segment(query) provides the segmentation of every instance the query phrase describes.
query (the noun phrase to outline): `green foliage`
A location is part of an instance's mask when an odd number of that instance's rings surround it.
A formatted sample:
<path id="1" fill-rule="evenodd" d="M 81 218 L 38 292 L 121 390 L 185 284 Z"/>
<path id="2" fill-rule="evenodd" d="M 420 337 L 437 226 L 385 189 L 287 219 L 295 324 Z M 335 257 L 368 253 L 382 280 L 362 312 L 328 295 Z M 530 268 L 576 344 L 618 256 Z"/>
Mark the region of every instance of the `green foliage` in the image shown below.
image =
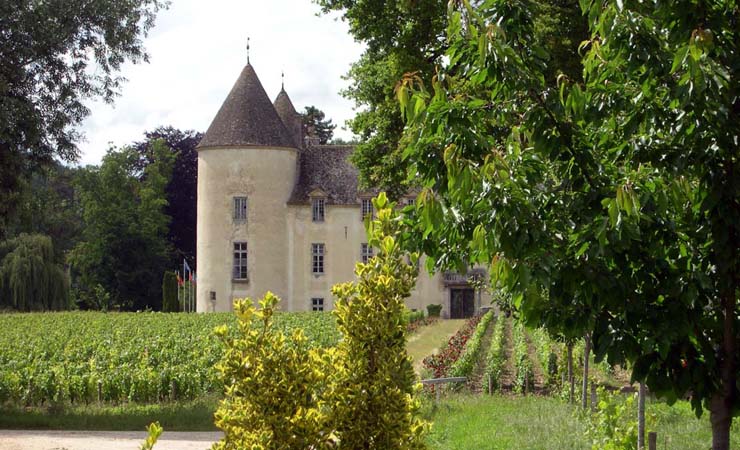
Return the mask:
<path id="1" fill-rule="evenodd" d="M 325 113 L 314 106 L 307 106 L 301 116 L 304 136 L 314 135 L 318 137 L 320 145 L 328 144 L 331 140 L 333 136 L 333 132 L 337 125 L 332 124 L 332 119 L 325 119 Z"/>
<path id="2" fill-rule="evenodd" d="M 152 422 L 147 428 L 148 435 L 144 443 L 140 446 L 140 450 L 152 450 L 157 441 L 161 435 L 163 431 L 163 429 L 158 422 Z"/>
<path id="3" fill-rule="evenodd" d="M 226 353 L 218 367 L 226 389 L 226 397 L 216 415 L 216 424 L 225 431 L 225 438 L 213 448 L 226 449 L 261 448 L 267 449 L 346 448 L 425 449 L 423 437 L 427 424 L 418 418 L 419 401 L 413 396 L 419 389 L 406 348 L 407 309 L 404 303 L 414 286 L 417 273 L 415 264 L 408 264 L 398 242 L 400 217 L 383 193 L 373 200 L 378 219 L 367 219 L 368 243 L 380 252 L 366 263 L 357 263 L 355 271 L 359 281 L 335 285 L 332 290 L 337 299 L 333 313 L 342 337 L 335 349 L 325 350 L 309 349 L 301 332 L 294 333 L 290 339 L 273 329 L 272 318 L 278 299 L 269 292 L 260 303 L 262 309 L 256 312 L 249 301 L 235 301 L 239 330 L 237 337 L 229 336 L 227 327 L 220 327 L 217 332 L 226 345 Z M 254 315 L 262 325 L 255 330 L 250 326 Z"/>
<path id="4" fill-rule="evenodd" d="M 482 339 L 488 328 L 493 317 L 493 311 L 488 311 L 482 318 L 476 327 L 473 336 L 467 342 L 464 350 L 462 354 L 451 367 L 448 374 L 453 377 L 469 377 L 478 361 L 480 354 Z"/>
<path id="5" fill-rule="evenodd" d="M 178 286 L 176 273 L 170 271 L 166 271 L 163 276 L 162 289 L 162 294 L 163 298 L 162 303 L 162 312 L 179 312 L 181 309 L 178 300 Z"/>
<path id="6" fill-rule="evenodd" d="M 500 380 L 506 360 L 506 338 L 505 334 L 506 324 L 509 319 L 502 314 L 496 319 L 491 342 L 486 359 L 486 365 L 485 374 L 487 379 L 491 381 L 494 388 L 500 388 L 501 384 Z"/>
<path id="7" fill-rule="evenodd" d="M 626 396 L 600 388 L 597 393 L 599 400 L 596 412 L 589 416 L 588 427 L 586 434 L 587 438 L 591 441 L 593 450 L 637 450 L 637 412 L 636 399 L 634 395 Z M 646 424 L 646 428 L 652 428 L 651 424 Z M 652 423 L 654 418 L 650 417 Z"/>
<path id="8" fill-rule="evenodd" d="M 170 178 L 174 157 L 162 141 L 156 141 L 151 148 L 154 162 L 146 166 L 142 174 L 138 169 L 139 156 L 134 149 L 111 150 L 106 154 L 100 167 L 87 168 L 80 173 L 76 181 L 76 187 L 83 213 L 84 227 L 81 241 L 75 248 L 69 258 L 73 271 L 73 282 L 78 290 L 91 292 L 96 286 L 102 286 L 110 295 L 111 304 L 107 308 L 142 310 L 146 308 L 161 309 L 161 280 L 170 260 L 170 247 L 167 238 L 169 219 L 164 210 L 167 204 L 165 190 Z M 88 304 L 80 307 L 89 308 L 96 306 Z"/>
<path id="9" fill-rule="evenodd" d="M 47 236 L 22 234 L 17 237 L 7 241 L 0 242 L 0 307 L 22 311 L 47 310 L 64 310 L 70 308 L 70 299 L 69 284 L 67 276 L 59 265 L 55 263 L 54 251 L 51 239 Z"/>
<path id="10" fill-rule="evenodd" d="M 149 165 L 158 160 L 154 151 L 154 143 L 159 140 L 163 140 L 174 156 L 174 160 L 171 177 L 165 189 L 167 201 L 165 212 L 171 219 L 168 230 L 168 240 L 174 249 L 172 261 L 173 265 L 181 264 L 184 257 L 195 265 L 196 248 L 196 219 L 197 197 L 197 156 L 196 147 L 202 138 L 204 134 L 190 130 L 184 131 L 168 126 L 161 126 L 152 131 L 144 132 L 145 140 L 131 145 L 139 154 L 138 170 L 143 170 Z"/>
<path id="11" fill-rule="evenodd" d="M 54 403 L 86 403 L 98 401 L 98 384 L 100 380 L 100 400 L 106 403 L 122 403 L 131 402 L 148 403 L 171 400 L 173 383 L 176 400 L 199 398 L 205 394 L 219 392 L 223 389 L 214 367 L 224 353 L 223 346 L 213 333 L 215 326 L 235 324 L 235 315 L 228 313 L 191 314 L 67 312 L 50 314 L 0 314 L 0 403 L 19 405 L 36 405 Z M 289 336 L 295 329 L 303 329 L 311 346 L 332 347 L 339 341 L 339 334 L 330 313 L 295 313 L 277 313 L 273 320 L 274 326 Z"/>
<path id="12" fill-rule="evenodd" d="M 443 305 L 439 304 L 428 304 L 427 307 L 428 316 L 431 317 L 439 317 L 443 308 Z"/>
<path id="13" fill-rule="evenodd" d="M 424 448 L 423 435 L 427 425 L 417 416 L 419 404 L 414 395 L 419 389 L 410 359 L 406 352 L 406 328 L 404 300 L 409 296 L 415 284 L 417 273 L 416 264 L 408 264 L 399 242 L 401 217 L 382 192 L 373 202 L 377 215 L 375 220 L 365 219 L 369 245 L 380 250 L 367 264 L 358 263 L 355 270 L 357 281 L 336 285 L 331 289 L 337 300 L 334 315 L 343 338 L 338 345 L 330 400 L 335 430 L 343 448 L 376 448 L 417 449 Z M 413 263 L 419 255 L 411 255 Z"/>
<path id="14" fill-rule="evenodd" d="M 323 351 L 309 348 L 306 338 L 300 328 L 287 338 L 273 323 L 274 309 L 279 300 L 269 291 L 260 302 L 260 309 L 256 311 L 250 299 L 234 301 L 234 308 L 238 321 L 238 335 L 232 336 L 225 325 L 215 331 L 226 347 L 224 357 L 217 366 L 220 378 L 224 384 L 226 395 L 215 415 L 216 425 L 224 431 L 225 437 L 212 448 L 221 450 L 260 449 L 328 449 L 333 437 L 327 430 L 327 417 L 324 410 L 324 391 L 327 386 L 327 379 L 332 372 L 332 350 Z M 256 327 L 252 326 L 255 320 L 260 324 Z"/>
<path id="15" fill-rule="evenodd" d="M 407 318 L 407 322 L 410 324 L 424 319 L 425 315 L 423 310 L 419 311 L 413 311 L 407 310 L 406 316 Z"/>
<path id="16" fill-rule="evenodd" d="M 0 238 L 4 238 L 6 221 L 21 200 L 18 195 L 19 181 L 38 168 L 49 164 L 56 158 L 71 161 L 77 158 L 76 143 L 81 136 L 75 129 L 90 112 L 85 100 L 97 97 L 111 103 L 124 79 L 116 74 L 126 62 L 138 63 L 147 60 L 142 38 L 154 24 L 155 16 L 168 3 L 157 0 L 135 0 L 131 1 L 105 0 L 90 2 L 40 2 L 31 0 L 0 3 L 0 29 L 4 30 L 1 44 L 2 64 L 0 68 L 0 179 Z"/>
<path id="17" fill-rule="evenodd" d="M 511 305 L 530 326 L 545 325 L 550 333 L 571 340 L 590 333 L 597 361 L 606 358 L 610 364 L 630 362 L 634 380 L 645 381 L 653 393 L 673 402 L 689 393 L 698 413 L 707 405 L 713 412 L 717 449 L 727 449 L 730 417 L 738 411 L 737 293 L 740 289 L 740 219 L 737 147 L 740 128 L 737 80 L 732 77 L 739 64 L 736 2 L 580 1 L 591 35 L 581 46 L 583 78 L 558 77 L 556 85 L 547 78 L 553 53 L 538 40 L 533 1 L 492 0 L 481 2 L 454 2 L 449 15 L 447 60 L 440 64 L 431 84 L 409 74 L 398 86 L 397 97 L 407 123 L 409 178 L 423 183 L 415 218 L 408 219 L 417 239 L 409 239 L 429 256 L 430 266 L 454 267 L 472 264 L 490 264 L 492 284 L 511 294 Z"/>

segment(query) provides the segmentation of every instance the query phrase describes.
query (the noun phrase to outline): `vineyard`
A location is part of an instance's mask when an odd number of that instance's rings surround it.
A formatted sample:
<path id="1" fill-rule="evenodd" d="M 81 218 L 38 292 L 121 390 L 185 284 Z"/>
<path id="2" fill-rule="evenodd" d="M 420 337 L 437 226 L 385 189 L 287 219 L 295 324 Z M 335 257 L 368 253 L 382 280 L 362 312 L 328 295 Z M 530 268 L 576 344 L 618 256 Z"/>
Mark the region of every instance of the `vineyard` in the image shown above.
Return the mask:
<path id="1" fill-rule="evenodd" d="M 0 316 L 0 402 L 27 405 L 104 402 L 155 402 L 173 399 L 191 399 L 210 392 L 219 392 L 221 388 L 213 368 L 222 355 L 221 343 L 212 332 L 217 325 L 235 325 L 236 317 L 231 313 L 191 314 L 71 312 L 66 313 L 10 314 Z M 339 338 L 333 316 L 328 313 L 278 313 L 275 323 L 285 332 L 302 327 L 312 346 L 334 346 Z"/>
<path id="2" fill-rule="evenodd" d="M 474 392 L 495 391 L 519 393 L 560 393 L 565 396 L 567 365 L 567 349 L 565 344 L 554 340 L 542 329 L 530 330 L 512 318 L 503 316 L 494 317 L 493 311 L 471 318 L 448 341 L 437 354 L 428 356 L 423 363 L 429 377 L 468 377 L 468 389 Z M 623 374 L 616 373 L 606 362 L 591 366 L 590 377 L 602 384 L 616 386 L 626 381 Z M 574 376 L 575 380 L 580 380 L 583 364 L 584 345 L 582 341 L 573 346 L 572 352 Z M 577 382 L 575 387 L 577 395 L 581 384 Z"/>

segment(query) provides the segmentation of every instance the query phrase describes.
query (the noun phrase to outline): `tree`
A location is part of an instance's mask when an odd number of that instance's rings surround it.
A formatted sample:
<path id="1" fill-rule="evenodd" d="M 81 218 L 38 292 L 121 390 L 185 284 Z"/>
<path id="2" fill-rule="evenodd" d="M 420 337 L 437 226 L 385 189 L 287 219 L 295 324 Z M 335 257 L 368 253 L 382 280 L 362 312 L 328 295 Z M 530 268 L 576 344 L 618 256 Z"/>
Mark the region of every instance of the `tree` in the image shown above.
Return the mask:
<path id="1" fill-rule="evenodd" d="M 342 93 L 345 97 L 354 100 L 359 111 L 350 123 L 350 127 L 360 140 L 352 157 L 354 164 L 359 168 L 362 184 L 386 191 L 394 199 L 405 194 L 409 187 L 416 187 L 406 177 L 408 166 L 403 154 L 404 145 L 401 141 L 404 125 L 395 97 L 394 88 L 406 73 L 416 73 L 425 84 L 430 84 L 448 46 L 446 35 L 448 4 L 456 4 L 445 0 L 427 0 L 411 2 L 394 0 L 315 0 L 322 8 L 322 12 L 341 11 L 355 39 L 366 44 L 367 48 L 359 60 L 353 64 L 347 76 L 352 84 Z M 534 38 L 551 54 L 548 66 L 547 82 L 554 85 L 558 74 L 564 73 L 573 78 L 580 77 L 581 69 L 577 45 L 588 37 L 587 24 L 577 8 L 578 0 L 546 0 L 527 3 L 536 23 Z"/>
<path id="2" fill-rule="evenodd" d="M 162 288 L 162 312 L 176 312 L 180 311 L 178 299 L 178 285 L 176 273 L 171 271 L 165 271 L 163 275 Z"/>
<path id="3" fill-rule="evenodd" d="M 412 2 L 389 0 L 315 0 L 321 7 L 323 12 L 338 11 L 349 25 L 351 33 L 357 41 L 364 43 L 368 46 L 358 62 L 353 63 L 347 77 L 352 83 L 342 94 L 355 102 L 359 112 L 349 123 L 351 130 L 360 139 L 352 158 L 359 170 L 362 184 L 386 191 L 393 198 L 397 198 L 407 191 L 404 168 L 398 144 L 403 130 L 403 123 L 392 89 L 406 72 L 418 71 L 427 82 L 432 79 L 434 65 L 444 50 L 443 36 L 446 23 L 447 0 L 425 0 Z"/>
<path id="4" fill-rule="evenodd" d="M 128 2 L 109 0 L 90 2 L 44 1 L 20 0 L 15 2 L 3 2 L 0 6 L 0 28 L 3 32 L 0 49 L 0 162 L 0 221 L 9 216 L 18 204 L 17 191 L 20 179 L 57 158 L 71 162 L 77 158 L 76 142 L 80 134 L 74 129 L 90 113 L 84 101 L 95 96 L 111 103 L 123 79 L 116 75 L 124 62 L 131 61 L 135 63 L 148 60 L 141 39 L 154 24 L 156 13 L 168 3 L 157 0 L 135 0 Z M 0 238 L 5 233 L 4 224 L 0 222 Z"/>
<path id="5" fill-rule="evenodd" d="M 130 148 L 109 150 L 100 167 L 90 167 L 80 172 L 76 183 L 85 227 L 81 241 L 74 249 L 70 257 L 75 283 L 81 291 L 92 292 L 100 285 L 109 295 L 112 306 L 125 309 L 161 308 L 161 286 L 162 274 L 168 269 L 170 258 L 170 247 L 166 239 L 169 219 L 164 211 L 167 204 L 165 191 L 171 172 L 173 157 L 171 152 L 162 141 L 155 141 L 152 145 L 153 163 L 148 165 L 142 175 L 138 170 L 139 153 Z"/>
<path id="6" fill-rule="evenodd" d="M 555 86 L 546 80 L 551 53 L 531 37 L 536 34 L 531 2 L 491 1 L 474 7 L 464 0 L 450 12 L 448 63 L 441 65 L 429 91 L 419 77 L 407 76 L 396 92 L 408 123 L 410 175 L 425 185 L 416 212 L 415 232 L 432 265 L 462 267 L 472 263 L 490 263 L 493 284 L 512 292 L 512 305 L 528 322 L 546 325 L 552 333 L 570 337 L 591 333 L 597 359 L 608 358 L 611 363 L 632 362 L 634 380 L 646 382 L 652 391 L 672 402 L 688 394 L 697 413 L 707 406 L 712 414 L 713 449 L 728 449 L 731 414 L 737 411 L 736 349 L 739 192 L 735 174 L 738 128 L 737 81 L 728 76 L 738 65 L 738 10 L 725 1 L 709 5 L 582 1 L 592 35 L 583 58 L 584 78 L 561 76 Z"/>
<path id="7" fill-rule="evenodd" d="M 333 125 L 331 119 L 325 120 L 325 113 L 314 106 L 307 106 L 303 114 L 301 116 L 304 136 L 314 135 L 319 138 L 319 144 L 324 145 L 328 143 L 332 139 L 333 131 L 337 125 Z"/>
<path id="8" fill-rule="evenodd" d="M 140 156 L 137 168 L 143 172 L 147 166 L 155 161 L 152 151 L 154 141 L 163 140 L 175 157 L 171 178 L 166 188 L 167 205 L 164 212 L 172 219 L 169 225 L 168 239 L 174 249 L 173 256 L 173 264 L 181 263 L 183 258 L 187 259 L 195 270 L 197 203 L 197 154 L 196 147 L 204 134 L 190 130 L 183 131 L 165 125 L 145 134 L 145 141 L 134 143 L 133 147 L 139 152 Z"/>
<path id="9" fill-rule="evenodd" d="M 73 181 L 77 169 L 54 162 L 48 166 L 39 170 L 20 182 L 20 186 L 17 192 L 19 200 L 18 206 L 13 215 L 7 218 L 6 229 L 8 236 L 17 236 L 23 233 L 47 235 L 51 238 L 54 250 L 54 261 L 60 264 L 65 263 L 67 253 L 75 246 L 82 232 L 82 221 L 79 210 L 79 205 L 75 196 Z"/>
<path id="10" fill-rule="evenodd" d="M 22 311 L 64 310 L 70 307 L 69 286 L 67 276 L 59 265 L 55 262 L 53 245 L 49 236 L 22 234 L 17 237 L 7 241 L 0 242 L 0 308 L 7 308 Z"/>

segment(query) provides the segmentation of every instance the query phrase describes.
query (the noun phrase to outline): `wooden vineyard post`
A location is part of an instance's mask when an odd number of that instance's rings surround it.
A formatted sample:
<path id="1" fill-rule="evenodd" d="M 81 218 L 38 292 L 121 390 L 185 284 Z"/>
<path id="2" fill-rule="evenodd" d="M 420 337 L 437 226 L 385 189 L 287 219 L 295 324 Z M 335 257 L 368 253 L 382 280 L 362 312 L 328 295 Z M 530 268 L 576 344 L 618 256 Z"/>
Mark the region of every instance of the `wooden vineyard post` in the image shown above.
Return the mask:
<path id="1" fill-rule="evenodd" d="M 594 413 L 597 409 L 597 386 L 595 381 L 592 381 L 591 385 L 590 396 L 591 409 Z"/>
<path id="2" fill-rule="evenodd" d="M 488 394 L 490 395 L 494 394 L 493 393 L 492 377 L 489 373 L 488 378 Z"/>
<path id="3" fill-rule="evenodd" d="M 569 401 L 571 404 L 574 403 L 574 388 L 575 382 L 573 370 L 573 345 L 568 343 L 567 350 L 567 374 L 569 385 Z"/>
<path id="4" fill-rule="evenodd" d="M 98 380 L 97 385 L 97 395 L 98 403 L 102 403 L 102 381 L 100 380 Z"/>
<path id="5" fill-rule="evenodd" d="M 648 449 L 651 450 L 657 450 L 657 432 L 649 432 L 648 437 Z"/>
<path id="6" fill-rule="evenodd" d="M 582 393 L 582 409 L 587 409 L 588 389 L 589 367 L 589 363 L 591 347 L 591 341 L 590 334 L 586 334 L 585 338 L 584 359 L 583 370 Z"/>
<path id="7" fill-rule="evenodd" d="M 638 450 L 645 450 L 645 397 L 646 391 L 644 383 L 639 383 L 638 400 Z"/>

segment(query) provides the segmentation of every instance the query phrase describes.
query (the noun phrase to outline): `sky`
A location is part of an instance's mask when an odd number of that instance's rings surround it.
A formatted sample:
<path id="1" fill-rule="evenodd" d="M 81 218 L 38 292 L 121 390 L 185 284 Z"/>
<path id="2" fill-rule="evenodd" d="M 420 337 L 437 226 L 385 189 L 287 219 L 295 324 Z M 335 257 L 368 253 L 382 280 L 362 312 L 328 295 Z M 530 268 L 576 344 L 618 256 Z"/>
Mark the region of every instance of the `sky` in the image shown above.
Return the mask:
<path id="1" fill-rule="evenodd" d="M 351 138 L 351 131 L 344 129 L 345 121 L 354 116 L 354 104 L 338 93 L 349 83 L 341 77 L 346 74 L 352 62 L 358 59 L 363 49 L 348 33 L 348 27 L 336 14 L 317 16 L 321 9 L 310 0 L 172 0 L 169 10 L 159 12 L 155 26 L 143 41 L 150 58 L 150 63 L 126 64 L 120 74 L 128 79 L 112 106 L 98 101 L 88 103 L 92 114 L 81 124 L 85 139 L 79 143 L 81 165 L 98 164 L 110 145 L 120 147 L 143 139 L 143 133 L 165 125 L 181 129 L 205 132 L 237 78 L 247 60 L 246 37 L 250 37 L 250 60 L 269 97 L 274 100 L 281 88 L 281 71 L 285 71 L 285 88 L 299 112 L 309 105 L 317 106 L 336 124 L 335 137 Z"/>

